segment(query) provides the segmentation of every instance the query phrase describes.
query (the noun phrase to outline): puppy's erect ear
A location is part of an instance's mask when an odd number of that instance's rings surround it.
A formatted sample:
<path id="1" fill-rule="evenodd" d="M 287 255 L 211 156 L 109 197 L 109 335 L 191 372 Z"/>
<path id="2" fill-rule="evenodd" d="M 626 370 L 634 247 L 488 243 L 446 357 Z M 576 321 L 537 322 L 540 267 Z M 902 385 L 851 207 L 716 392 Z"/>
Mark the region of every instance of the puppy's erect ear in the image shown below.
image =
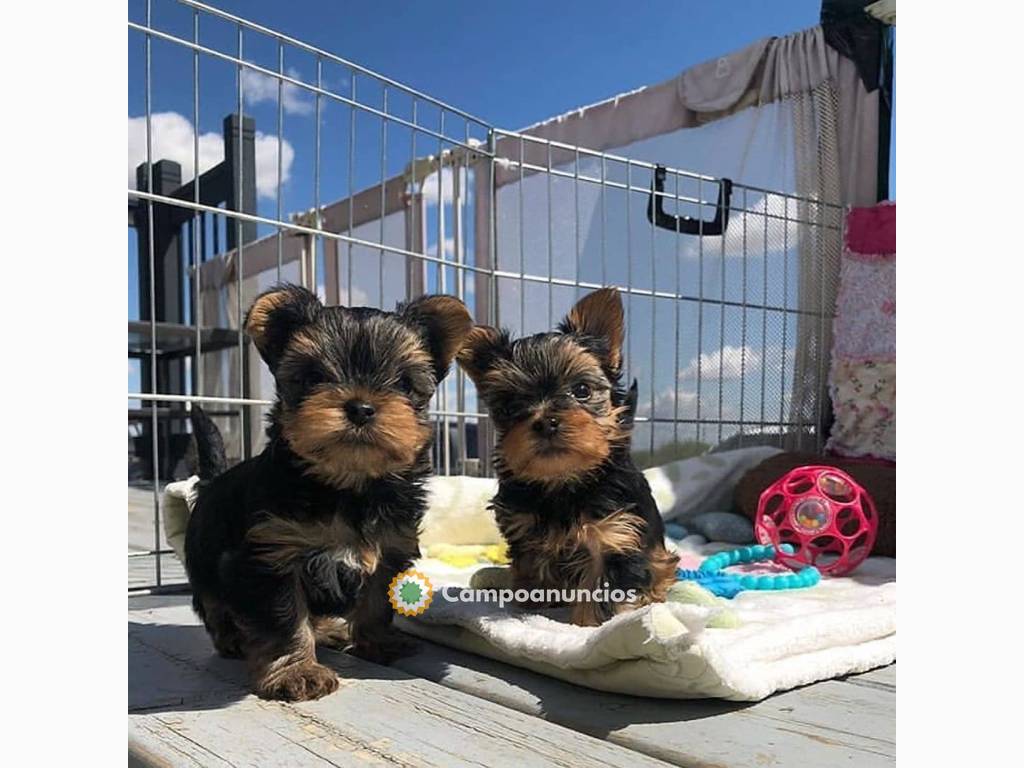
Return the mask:
<path id="1" fill-rule="evenodd" d="M 426 295 L 418 298 L 400 307 L 397 312 L 405 321 L 419 330 L 435 363 L 436 380 L 440 382 L 446 375 L 450 364 L 461 346 L 466 335 L 473 326 L 472 318 L 462 301 L 452 296 L 444 295 Z"/>
<path id="2" fill-rule="evenodd" d="M 596 343 L 592 344 L 593 350 L 612 371 L 618 372 L 621 367 L 621 355 L 624 337 L 624 316 L 622 303 L 616 288 L 602 288 L 591 293 L 581 299 L 572 309 L 558 328 L 564 333 L 574 333 L 586 337 Z"/>
<path id="3" fill-rule="evenodd" d="M 458 354 L 458 363 L 478 387 L 482 385 L 482 380 L 487 371 L 491 369 L 498 360 L 508 357 L 510 347 L 508 334 L 492 327 L 483 325 L 477 325 L 471 329 L 465 339 L 462 347 Z"/>
<path id="4" fill-rule="evenodd" d="M 283 285 L 272 288 L 258 296 L 246 315 L 245 329 L 272 372 L 276 370 L 277 365 L 289 340 L 297 330 L 314 321 L 322 308 L 319 299 L 307 289 L 293 285 Z"/>

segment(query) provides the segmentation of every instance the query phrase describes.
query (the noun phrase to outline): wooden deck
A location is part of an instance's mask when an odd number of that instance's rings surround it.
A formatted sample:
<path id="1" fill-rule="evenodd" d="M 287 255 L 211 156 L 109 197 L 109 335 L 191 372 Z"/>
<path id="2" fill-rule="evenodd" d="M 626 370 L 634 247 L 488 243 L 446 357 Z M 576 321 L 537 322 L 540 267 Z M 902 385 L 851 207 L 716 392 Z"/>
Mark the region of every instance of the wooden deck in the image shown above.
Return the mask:
<path id="1" fill-rule="evenodd" d="M 128 508 L 128 563 L 127 567 L 128 589 L 150 587 L 157 583 L 156 564 L 156 557 L 152 555 L 132 556 L 132 553 L 148 552 L 158 546 L 160 550 L 168 550 L 169 545 L 161 525 L 158 538 L 154 523 L 154 495 L 151 488 L 129 485 L 127 494 Z M 163 585 L 187 585 L 187 577 L 183 567 L 174 554 L 164 554 L 161 558 L 161 569 L 160 580 Z"/>
<path id="2" fill-rule="evenodd" d="M 753 705 L 714 701 L 673 701 L 608 694 L 581 688 L 491 660 L 423 642 L 418 653 L 389 667 L 378 666 L 341 653 L 321 649 L 320 659 L 338 671 L 343 683 L 338 692 L 319 701 L 292 705 L 260 700 L 247 692 L 243 663 L 217 658 L 205 633 L 190 610 L 188 596 L 129 597 L 129 764 L 157 766 L 467 766 L 694 766 L 875 766 L 895 763 L 895 666 L 783 693 Z"/>

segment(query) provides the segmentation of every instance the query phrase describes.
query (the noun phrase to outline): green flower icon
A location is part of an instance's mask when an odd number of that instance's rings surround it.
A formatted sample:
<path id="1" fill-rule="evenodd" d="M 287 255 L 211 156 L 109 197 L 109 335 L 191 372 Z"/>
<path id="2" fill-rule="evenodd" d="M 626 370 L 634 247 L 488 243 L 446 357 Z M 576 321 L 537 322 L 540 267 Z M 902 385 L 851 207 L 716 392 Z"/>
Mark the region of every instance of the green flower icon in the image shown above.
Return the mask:
<path id="1" fill-rule="evenodd" d="M 422 594 L 422 590 L 419 584 L 413 581 L 406 581 L 400 585 L 400 597 L 402 601 L 407 604 L 415 604 L 420 601 Z"/>
<path id="2" fill-rule="evenodd" d="M 388 599 L 395 611 L 404 616 L 416 616 L 423 613 L 429 606 L 433 598 L 433 588 L 426 576 L 414 570 L 409 570 L 396 575 L 388 587 Z"/>

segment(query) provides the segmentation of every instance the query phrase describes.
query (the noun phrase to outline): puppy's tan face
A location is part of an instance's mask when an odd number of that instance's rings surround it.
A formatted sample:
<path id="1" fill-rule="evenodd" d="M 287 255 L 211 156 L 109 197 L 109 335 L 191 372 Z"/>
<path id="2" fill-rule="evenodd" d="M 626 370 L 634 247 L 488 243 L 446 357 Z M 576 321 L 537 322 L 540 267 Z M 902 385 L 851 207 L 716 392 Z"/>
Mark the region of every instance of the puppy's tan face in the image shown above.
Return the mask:
<path id="1" fill-rule="evenodd" d="M 511 342 L 507 334 L 479 325 L 470 332 L 458 360 L 476 384 L 496 427 L 499 467 L 518 479 L 545 485 L 556 485 L 582 478 L 607 460 L 614 446 L 629 439 L 629 430 L 623 423 L 623 407 L 614 405 L 612 397 L 618 374 L 622 336 L 622 312 L 616 292 L 605 289 L 589 295 L 576 305 L 557 333 L 540 334 Z"/>
<path id="2" fill-rule="evenodd" d="M 435 385 L 432 359 L 416 334 L 382 313 L 364 318 L 346 317 L 344 308 L 325 309 L 320 323 L 301 331 L 290 341 L 277 372 L 281 431 L 294 452 L 310 463 L 314 476 L 342 487 L 412 467 L 432 436 L 427 410 Z"/>
<path id="3" fill-rule="evenodd" d="M 465 307 L 455 298 L 438 296 L 422 298 L 393 313 L 366 308 L 322 307 L 314 296 L 299 289 L 289 288 L 263 295 L 251 309 L 246 327 L 275 375 L 278 398 L 273 415 L 291 449 L 308 463 L 310 475 L 338 487 L 354 487 L 381 476 L 411 468 L 421 460 L 432 436 L 428 413 L 429 401 L 471 322 Z"/>
<path id="4" fill-rule="evenodd" d="M 613 444 L 625 438 L 619 424 L 620 410 L 611 404 L 612 385 L 595 356 L 568 336 L 544 335 L 521 340 L 513 343 L 510 360 L 500 362 L 485 375 L 482 391 L 498 432 L 497 450 L 504 465 L 513 475 L 524 480 L 546 484 L 568 481 L 581 477 L 599 466 L 608 458 Z"/>

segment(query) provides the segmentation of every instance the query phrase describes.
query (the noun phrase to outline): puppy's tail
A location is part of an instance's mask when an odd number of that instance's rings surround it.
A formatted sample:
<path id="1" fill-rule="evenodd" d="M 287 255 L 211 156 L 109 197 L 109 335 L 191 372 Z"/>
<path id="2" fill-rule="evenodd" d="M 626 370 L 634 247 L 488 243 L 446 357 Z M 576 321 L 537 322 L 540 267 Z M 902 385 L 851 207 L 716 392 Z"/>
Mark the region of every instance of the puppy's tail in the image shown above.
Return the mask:
<path id="1" fill-rule="evenodd" d="M 221 474 L 228 468 L 226 455 L 222 436 L 217 427 L 201 407 L 193 402 L 190 418 L 193 430 L 193 439 L 195 447 L 195 465 L 192 469 L 193 473 L 198 475 L 203 480 L 211 479 Z"/>

